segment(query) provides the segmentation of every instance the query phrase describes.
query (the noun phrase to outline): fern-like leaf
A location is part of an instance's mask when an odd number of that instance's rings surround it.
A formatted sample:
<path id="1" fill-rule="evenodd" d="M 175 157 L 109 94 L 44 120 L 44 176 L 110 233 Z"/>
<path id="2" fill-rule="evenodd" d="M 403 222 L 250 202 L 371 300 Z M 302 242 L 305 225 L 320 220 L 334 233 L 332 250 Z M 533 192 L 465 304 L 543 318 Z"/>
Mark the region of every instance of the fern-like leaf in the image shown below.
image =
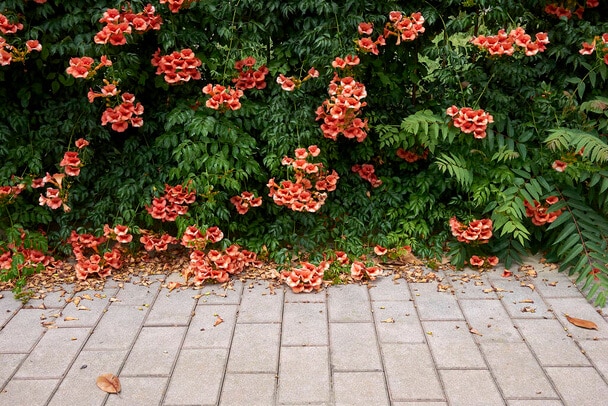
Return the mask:
<path id="1" fill-rule="evenodd" d="M 603 164 L 608 162 L 608 145 L 601 139 L 597 136 L 593 134 L 579 130 L 566 128 L 557 128 L 559 129 L 550 130 L 550 134 L 545 140 L 546 145 L 553 151 L 557 151 L 574 149 L 576 151 L 582 151 L 583 156 L 595 164 Z"/>

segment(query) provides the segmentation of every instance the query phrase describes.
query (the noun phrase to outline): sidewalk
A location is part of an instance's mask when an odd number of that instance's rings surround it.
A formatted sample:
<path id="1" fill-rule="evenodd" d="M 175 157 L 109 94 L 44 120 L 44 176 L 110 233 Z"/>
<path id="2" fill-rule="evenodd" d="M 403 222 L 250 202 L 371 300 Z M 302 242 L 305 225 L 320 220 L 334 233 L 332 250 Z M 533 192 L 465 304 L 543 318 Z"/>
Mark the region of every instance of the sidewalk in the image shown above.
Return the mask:
<path id="1" fill-rule="evenodd" d="M 165 279 L 146 285 L 108 281 L 103 292 L 89 291 L 64 294 L 56 292 L 22 306 L 9 292 L 0 292 L 0 405 L 244 405 L 365 405 L 440 406 L 449 405 L 570 406 L 599 405 L 608 400 L 608 323 L 564 275 L 531 261 L 538 277 L 527 276 L 523 270 L 503 279 L 501 269 L 487 273 L 445 273 L 438 289 L 438 283 L 410 283 L 388 276 L 364 285 L 334 286 L 315 294 L 296 294 L 282 289 L 270 290 L 266 281 L 234 282 L 234 290 L 224 290 L 218 285 L 209 285 L 200 290 L 167 290 Z M 96 387 L 96 378 L 105 372 L 118 375 L 123 388 L 120 394 L 107 394 Z M 567 322 L 565 314 L 597 323 L 598 330 L 581 329 Z M 178 275 L 170 275 L 169 280 L 180 280 Z M 65 303 L 72 296 L 81 298 Z"/>

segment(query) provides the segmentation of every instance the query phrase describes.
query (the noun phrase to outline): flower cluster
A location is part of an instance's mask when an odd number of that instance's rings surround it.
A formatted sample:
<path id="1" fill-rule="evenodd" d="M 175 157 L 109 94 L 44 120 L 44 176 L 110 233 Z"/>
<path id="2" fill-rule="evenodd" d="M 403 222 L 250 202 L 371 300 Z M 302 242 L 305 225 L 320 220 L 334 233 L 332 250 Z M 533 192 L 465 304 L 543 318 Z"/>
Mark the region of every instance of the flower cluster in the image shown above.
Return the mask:
<path id="1" fill-rule="evenodd" d="M 38 40 L 30 40 L 26 41 L 25 48 L 21 49 L 15 47 L 7 42 L 4 38 L 0 36 L 0 66 L 6 66 L 14 62 L 24 62 L 27 55 L 34 51 L 40 52 L 42 50 L 42 46 Z"/>
<path id="2" fill-rule="evenodd" d="M 172 13 L 177 13 L 183 8 L 185 9 L 189 7 L 191 3 L 193 3 L 198 0 L 160 0 L 160 4 L 168 4 L 169 8 Z"/>
<path id="3" fill-rule="evenodd" d="M 595 37 L 591 43 L 585 42 L 582 45 L 582 49 L 579 50 L 579 53 L 583 55 L 590 55 L 595 52 L 598 56 L 598 57 L 603 59 L 604 63 L 608 65 L 608 33 L 604 33 L 601 37 Z M 596 43 L 600 43 L 602 47 L 596 47 Z"/>
<path id="4" fill-rule="evenodd" d="M 307 262 L 303 262 L 300 268 L 293 268 L 289 271 L 285 271 L 281 273 L 281 279 L 291 288 L 293 292 L 298 293 L 302 292 L 307 293 L 320 290 L 322 288 L 324 272 L 330 267 L 330 263 L 327 261 L 323 261 L 317 266 Z"/>
<path id="5" fill-rule="evenodd" d="M 583 20 L 583 14 L 586 8 L 594 8 L 599 6 L 599 0 L 586 0 L 585 6 L 580 5 L 576 2 L 568 2 L 568 3 L 576 6 L 576 8 L 570 8 L 564 7 L 564 4 L 550 3 L 546 5 L 544 11 L 548 14 L 552 15 L 558 18 L 563 18 L 570 19 L 574 15 L 579 19 Z"/>
<path id="6" fill-rule="evenodd" d="M 545 199 L 545 203 L 542 204 L 537 201 L 533 201 L 533 205 L 526 200 L 524 203 L 526 214 L 527 217 L 531 218 L 532 223 L 535 225 L 540 226 L 545 224 L 554 222 L 562 213 L 562 210 L 560 209 L 549 212 L 550 206 L 558 202 L 560 200 L 555 196 L 551 196 Z"/>
<path id="7" fill-rule="evenodd" d="M 459 242 L 470 243 L 476 241 L 481 244 L 486 243 L 492 236 L 492 220 L 488 219 L 474 220 L 470 221 L 469 224 L 464 224 L 457 220 L 455 216 L 448 221 L 451 228 L 452 235 L 456 237 Z"/>
<path id="8" fill-rule="evenodd" d="M 191 191 L 181 185 L 178 185 L 173 187 L 165 183 L 164 195 L 153 199 L 152 205 L 144 207 L 153 218 L 162 220 L 163 221 L 175 221 L 178 215 L 186 214 L 188 210 L 188 204 L 192 204 L 196 198 L 196 192 L 193 190 Z"/>
<path id="9" fill-rule="evenodd" d="M 10 270 L 15 265 L 13 262 L 15 255 L 21 255 L 22 259 L 16 262 L 17 269 L 20 273 L 22 269 L 32 268 L 36 269 L 40 267 L 46 267 L 54 262 L 54 258 L 45 254 L 38 250 L 30 248 L 25 248 L 25 241 L 26 235 L 25 231 L 21 230 L 21 243 L 17 246 L 12 243 L 6 245 L 6 250 L 2 247 L 0 247 L 0 270 Z"/>
<path id="10" fill-rule="evenodd" d="M 494 256 L 486 257 L 482 257 L 475 255 L 473 255 L 469 260 L 469 264 L 472 266 L 480 268 L 489 268 L 493 267 L 497 265 L 499 261 L 498 257 Z"/>
<path id="11" fill-rule="evenodd" d="M 375 169 L 373 165 L 369 164 L 364 164 L 360 165 L 356 164 L 352 166 L 351 170 L 359 175 L 361 178 L 370 182 L 373 188 L 379 187 L 382 184 L 382 180 L 379 179 L 375 173 Z"/>
<path id="12" fill-rule="evenodd" d="M 229 201 L 236 207 L 238 214 L 246 214 L 250 207 L 257 207 L 261 206 L 262 202 L 262 197 L 255 197 L 253 193 L 247 191 L 243 191 L 240 196 L 233 196 Z"/>
<path id="13" fill-rule="evenodd" d="M 60 165 L 63 169 L 66 175 L 71 176 L 78 176 L 80 173 L 80 168 L 82 167 L 82 163 L 79 157 L 79 153 L 76 151 L 69 151 L 64 154 L 64 158 L 60 161 Z"/>
<path id="14" fill-rule="evenodd" d="M 396 155 L 400 158 L 404 160 L 409 163 L 413 163 L 419 160 L 423 160 L 427 159 L 429 151 L 429 150 L 425 148 L 422 153 L 423 154 L 419 154 L 414 151 L 409 150 L 405 150 L 402 148 L 398 148 L 396 152 Z"/>
<path id="15" fill-rule="evenodd" d="M 366 266 L 366 264 L 360 261 L 353 261 L 350 271 L 351 276 L 354 280 L 359 281 L 365 278 L 365 279 L 374 280 L 378 276 L 382 275 L 382 269 L 378 266 Z"/>
<path id="16" fill-rule="evenodd" d="M 473 133 L 475 138 L 482 139 L 486 137 L 486 131 L 488 123 L 493 123 L 493 116 L 481 109 L 475 110 L 469 107 L 458 108 L 457 106 L 453 105 L 446 110 L 446 112 L 452 119 L 455 127 L 460 129 L 463 132 L 467 134 Z"/>
<path id="17" fill-rule="evenodd" d="M 112 45 L 123 45 L 127 43 L 125 34 L 131 34 L 134 30 L 138 33 L 143 33 L 152 30 L 160 30 L 162 19 L 160 15 L 156 15 L 155 7 L 148 3 L 142 12 L 135 14 L 130 9 L 122 12 L 116 9 L 107 9 L 99 22 L 107 24 L 95 36 L 93 41 L 97 44 L 107 44 L 108 42 Z"/>
<path id="18" fill-rule="evenodd" d="M 111 124 L 111 128 L 115 131 L 119 132 L 123 132 L 127 130 L 130 124 L 133 127 L 141 127 L 143 124 L 143 118 L 141 116 L 145 110 L 143 106 L 140 102 L 135 103 L 135 95 L 128 93 L 124 93 L 121 97 L 122 103 L 114 107 L 107 107 L 101 117 L 101 124 L 104 125 Z"/>
<path id="19" fill-rule="evenodd" d="M 359 117 L 361 110 L 367 104 L 361 100 L 366 97 L 367 93 L 364 85 L 353 78 L 349 76 L 344 78 L 335 75 L 329 86 L 328 92 L 331 98 L 325 100 L 322 105 L 317 108 L 316 113 L 316 120 L 322 120 L 321 129 L 325 138 L 328 138 L 335 141 L 340 133 L 347 138 L 354 138 L 361 143 L 367 136 L 367 119 L 363 120 Z"/>
<path id="20" fill-rule="evenodd" d="M 227 88 L 221 85 L 215 85 L 207 84 L 202 90 L 203 93 L 211 96 L 212 97 L 205 102 L 206 107 L 217 110 L 238 110 L 241 106 L 240 99 L 243 95 L 243 91 L 239 89 L 233 89 L 229 86 Z"/>
<path id="21" fill-rule="evenodd" d="M 140 241 L 144 246 L 145 251 L 156 251 L 158 252 L 167 250 L 169 244 L 177 244 L 178 240 L 174 237 L 168 234 L 157 235 L 147 230 L 140 230 L 142 234 Z"/>
<path id="22" fill-rule="evenodd" d="M 222 231 L 217 227 L 209 227 L 204 234 L 195 226 L 189 226 L 186 230 L 182 238 L 182 245 L 194 249 L 190 254 L 190 266 L 182 273 L 187 281 L 192 275 L 196 286 L 208 280 L 212 280 L 220 283 L 227 282 L 231 275 L 238 274 L 247 266 L 260 266 L 255 253 L 246 250 L 242 250 L 238 245 L 232 245 L 222 252 L 214 249 L 205 252 L 204 249 L 208 243 L 215 243 L 221 241 L 224 236 Z"/>
<path id="23" fill-rule="evenodd" d="M 87 56 L 81 57 L 74 57 L 70 59 L 68 68 L 66 68 L 66 73 L 70 74 L 75 78 L 84 78 L 82 79 L 90 78 L 102 67 L 107 67 L 112 66 L 112 61 L 105 55 L 100 56 L 100 62 L 94 67 L 95 60 L 92 58 Z"/>
<path id="24" fill-rule="evenodd" d="M 124 225 L 117 225 L 113 228 L 111 228 L 106 224 L 104 227 L 104 237 L 109 238 L 107 239 L 115 240 L 120 243 L 125 244 L 129 243 L 133 240 L 133 236 L 129 232 L 129 227 Z"/>
<path id="25" fill-rule="evenodd" d="M 315 212 L 321 208 L 327 197 L 327 193 L 335 190 L 339 177 L 335 170 L 328 172 L 324 167 L 322 163 L 313 163 L 308 161 L 308 157 L 315 157 L 319 155 L 320 151 L 318 147 L 313 145 L 308 147 L 308 149 L 302 148 L 295 149 L 295 159 L 288 157 L 282 158 L 282 164 L 293 168 L 295 181 L 287 180 L 281 181 L 279 185 L 275 182 L 274 178 L 270 179 L 267 185 L 269 188 L 269 197 L 272 197 L 275 203 L 280 206 L 285 206 L 295 211 L 302 211 Z"/>
<path id="26" fill-rule="evenodd" d="M 18 22 L 13 23 L 5 15 L 0 13 L 0 32 L 3 34 L 13 34 L 23 29 L 23 24 Z"/>
<path id="27" fill-rule="evenodd" d="M 97 237 L 91 234 L 78 234 L 73 230 L 70 237 L 67 242 L 72 246 L 72 250 L 77 261 L 75 268 L 77 278 L 83 280 L 87 279 L 90 274 L 97 273 L 99 277 L 105 278 L 110 275 L 113 269 L 119 269 L 122 265 L 122 255 L 117 243 L 111 250 L 101 254 L 99 245 L 106 243 L 109 238 L 105 236 Z M 119 229 L 125 231 L 124 226 L 117 226 Z M 112 236 L 113 229 L 107 236 Z M 129 234 L 125 232 L 123 237 Z"/>
<path id="28" fill-rule="evenodd" d="M 287 77 L 281 74 L 277 77 L 276 82 L 280 85 L 283 90 L 288 91 L 293 91 L 301 86 L 303 82 L 304 82 L 312 78 L 316 78 L 319 76 L 319 72 L 312 66 L 307 72 L 307 76 L 302 79 L 297 78 L 293 77 Z"/>
<path id="29" fill-rule="evenodd" d="M 386 45 L 385 37 L 383 35 L 379 35 L 375 41 L 370 37 L 364 37 L 360 38 L 357 42 L 358 47 L 361 52 L 370 53 L 377 55 L 379 54 L 378 46 L 382 46 Z M 358 33 L 361 35 L 371 35 L 373 31 L 373 23 L 361 22 L 358 27 Z"/>
<path id="30" fill-rule="evenodd" d="M 533 56 L 540 52 L 544 52 L 549 41 L 547 33 L 541 32 L 535 34 L 535 39 L 533 42 L 530 35 L 525 33 L 525 31 L 522 27 L 518 27 L 512 30 L 507 34 L 504 29 L 499 30 L 498 35 L 490 36 L 479 35 L 471 40 L 472 43 L 481 49 L 488 51 L 490 55 L 513 55 L 516 50 L 515 45 L 521 48 L 526 56 Z"/>
<path id="31" fill-rule="evenodd" d="M 186 82 L 190 80 L 198 80 L 202 77 L 198 69 L 202 64 L 201 60 L 197 57 L 191 49 L 187 48 L 180 51 L 175 51 L 170 54 L 161 56 L 159 49 L 155 52 L 151 61 L 152 66 L 157 67 L 156 75 L 164 75 L 164 79 L 167 83 L 172 84 L 182 82 Z"/>
<path id="32" fill-rule="evenodd" d="M 382 46 L 386 45 L 386 39 L 392 37 L 396 37 L 396 44 L 399 45 L 402 41 L 406 42 L 415 40 L 419 35 L 425 32 L 424 24 L 425 20 L 420 12 L 413 13 L 409 16 L 404 16 L 402 12 L 398 11 L 391 11 L 389 14 L 389 21 L 385 25 L 383 33 L 375 41 L 370 37 L 362 37 L 356 42 L 361 51 L 371 53 L 375 55 L 379 54 L 378 46 Z M 371 35 L 373 32 L 373 23 L 361 22 L 358 27 L 358 33 L 361 35 Z"/>
<path id="33" fill-rule="evenodd" d="M 237 61 L 235 64 L 235 68 L 238 72 L 238 77 L 232 80 L 236 89 L 245 90 L 256 88 L 257 89 L 262 89 L 266 88 L 266 76 L 269 72 L 268 68 L 264 65 L 263 65 L 256 69 L 252 68 L 256 64 L 256 59 L 250 56 L 242 60 Z"/>

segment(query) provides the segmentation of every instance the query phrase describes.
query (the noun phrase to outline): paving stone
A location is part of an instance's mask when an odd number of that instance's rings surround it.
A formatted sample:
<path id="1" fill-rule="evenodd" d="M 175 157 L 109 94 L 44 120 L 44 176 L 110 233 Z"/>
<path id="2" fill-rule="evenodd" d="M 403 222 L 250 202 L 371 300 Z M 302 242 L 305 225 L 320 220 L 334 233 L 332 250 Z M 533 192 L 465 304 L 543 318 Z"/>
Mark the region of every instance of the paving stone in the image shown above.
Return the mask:
<path id="1" fill-rule="evenodd" d="M 563 406 L 563 403 L 559 400 L 550 400 L 546 399 L 540 400 L 523 399 L 519 400 L 508 400 L 507 403 L 508 406 Z"/>
<path id="2" fill-rule="evenodd" d="M 425 342 L 425 337 L 414 307 L 414 303 L 410 301 L 372 301 L 373 316 L 376 326 L 378 340 L 383 343 L 421 343 Z"/>
<path id="3" fill-rule="evenodd" d="M 118 374 L 121 366 L 124 360 L 127 355 L 127 351 L 82 351 L 75 360 L 70 369 L 50 401 L 49 406 L 80 405 L 94 406 L 103 404 L 106 398 L 106 394 L 97 388 L 95 383 L 98 376 L 107 373 Z"/>
<path id="4" fill-rule="evenodd" d="M 276 384 L 276 378 L 275 374 L 245 373 L 229 373 L 225 376 L 219 405 L 224 406 L 240 406 L 244 405 L 257 406 L 266 406 L 274 404 L 274 400 Z"/>
<path id="5" fill-rule="evenodd" d="M 166 377 L 120 377 L 121 385 L 121 390 L 120 394 L 110 394 L 105 406 L 121 405 L 136 406 L 147 406 L 160 404 L 168 378 Z"/>
<path id="6" fill-rule="evenodd" d="M 597 369 L 604 377 L 608 382 L 608 341 L 580 341 L 579 344 L 585 352 L 587 356 L 591 358 L 592 362 Z M 2 355 L 0 355 L 0 359 L 2 359 Z"/>
<path id="7" fill-rule="evenodd" d="M 16 373 L 15 378 L 36 378 L 40 379 L 61 378 L 84 344 L 89 335 L 89 328 L 61 328 L 48 330 L 37 344 Z"/>
<path id="8" fill-rule="evenodd" d="M 0 300 L 0 328 L 22 307 L 22 303 L 14 298 L 14 294 L 10 291 L 0 291 L 0 295 L 3 297 Z"/>
<path id="9" fill-rule="evenodd" d="M 331 397 L 330 390 L 330 379 L 329 356 L 328 347 L 282 347 L 280 357 L 279 377 L 278 386 L 278 401 L 282 404 L 301 404 L 323 402 L 329 402 Z"/>
<path id="10" fill-rule="evenodd" d="M 416 399 L 445 401 L 444 394 L 433 363 L 429 349 L 425 344 L 383 344 L 382 349 L 382 353 L 391 401 L 418 400 Z"/>
<path id="11" fill-rule="evenodd" d="M 184 341 L 183 348 L 226 348 L 230 347 L 231 342 L 236 322 L 238 306 L 230 304 L 223 305 L 211 304 L 206 305 L 198 305 L 195 310 L 196 314 L 192 318 Z M 216 325 L 219 316 L 223 321 Z"/>
<path id="12" fill-rule="evenodd" d="M 608 324 L 589 302 L 583 297 L 577 298 L 553 298 L 547 299 L 547 303 L 550 305 L 554 313 L 575 339 L 580 340 L 608 339 Z M 598 325 L 599 330 L 590 330 L 577 327 L 569 323 L 565 318 L 565 314 L 576 318 L 588 320 L 594 322 Z"/>
<path id="13" fill-rule="evenodd" d="M 454 289 L 455 294 L 458 299 L 486 299 L 490 300 L 499 298 L 498 297 L 497 293 L 491 290 L 491 284 L 486 275 L 484 274 L 480 275 L 478 272 L 473 271 L 465 273 L 449 273 L 448 276 L 450 283 Z M 446 284 L 445 280 L 442 284 Z"/>
<path id="14" fill-rule="evenodd" d="M 374 326 L 372 323 L 330 323 L 330 346 L 332 371 L 382 371 L 382 366 Z"/>
<path id="15" fill-rule="evenodd" d="M 289 288 L 284 290 L 284 299 L 285 303 L 327 303 L 327 292 L 324 288 L 319 291 L 315 291 L 308 293 L 295 293 Z"/>
<path id="16" fill-rule="evenodd" d="M 66 304 L 66 299 L 70 298 L 73 295 L 67 291 L 70 289 L 58 289 L 51 292 L 42 292 L 35 295 L 36 299 L 33 298 L 28 301 L 24 308 L 40 308 L 55 309 L 59 309 L 63 308 Z"/>
<path id="17" fill-rule="evenodd" d="M 585 406 L 598 406 L 600 399 L 608 400 L 608 386 L 595 369 L 588 367 L 548 367 L 546 370 L 550 378 L 554 383 L 563 400 L 566 405 Z"/>
<path id="18" fill-rule="evenodd" d="M 406 301 L 411 299 L 411 296 L 408 284 L 404 279 L 393 280 L 392 276 L 385 277 L 381 277 L 370 283 L 369 294 L 372 301 L 384 301 L 401 300 Z"/>
<path id="19" fill-rule="evenodd" d="M 244 283 L 238 280 L 234 280 L 231 285 L 227 286 L 223 284 L 219 284 L 205 285 L 202 289 L 195 291 L 196 295 L 202 295 L 198 300 L 198 305 L 205 304 L 231 304 L 235 305 L 240 304 Z"/>
<path id="20" fill-rule="evenodd" d="M 224 349 L 185 349 L 181 351 L 174 371 L 171 377 L 165 398 L 164 403 L 168 405 L 217 405 L 228 354 L 228 350 Z"/>
<path id="21" fill-rule="evenodd" d="M 192 291 L 189 290 L 169 292 L 163 289 L 159 294 L 151 309 L 149 314 L 145 321 L 145 326 L 184 326 L 189 324 L 194 308 L 196 304 L 196 300 L 192 298 Z"/>
<path id="22" fill-rule="evenodd" d="M 472 336 L 465 322 L 461 321 L 425 321 L 423 324 L 424 330 L 428 333 L 427 337 L 427 341 L 435 361 L 437 368 L 443 369 L 456 368 L 487 368 L 486 364 L 479 349 Z"/>
<path id="23" fill-rule="evenodd" d="M 544 372 L 525 343 L 482 343 L 481 348 L 484 353 L 499 387 L 506 398 L 558 398 Z"/>
<path id="24" fill-rule="evenodd" d="M 93 295 L 100 293 L 95 291 L 81 291 L 73 296 L 81 298 L 77 307 L 75 302 L 68 303 L 60 312 L 50 309 L 47 313 L 48 321 L 55 320 L 56 327 L 68 327 L 72 328 L 79 327 L 94 327 L 107 309 L 110 295 L 105 298 L 98 298 Z M 53 315 L 60 313 L 60 317 L 53 318 Z M 82 297 L 90 297 L 92 300 L 86 299 Z"/>
<path id="25" fill-rule="evenodd" d="M 460 304 L 469 326 L 483 335 L 475 335 L 475 339 L 479 342 L 521 342 L 522 339 L 516 328 L 513 326 L 513 322 L 499 300 L 461 300 Z"/>
<path id="26" fill-rule="evenodd" d="M 365 285 L 352 284 L 348 285 L 333 286 L 328 292 L 328 309 L 330 322 L 372 322 L 372 318 L 370 310 L 370 302 L 368 294 L 368 289 Z"/>
<path id="27" fill-rule="evenodd" d="M 530 347 L 543 366 L 586 366 L 590 363 L 571 338 L 567 336 L 568 332 L 564 330 L 559 321 L 554 319 L 542 320 L 525 320 L 521 319 L 515 321 L 516 325 Z"/>
<path id="28" fill-rule="evenodd" d="M 147 285 L 132 283 L 124 283 L 119 291 L 113 296 L 115 300 L 112 304 L 117 305 L 142 306 L 146 307 L 151 305 L 154 301 L 159 293 L 160 286 L 160 282 L 155 282 Z"/>
<path id="29" fill-rule="evenodd" d="M 14 373 L 25 358 L 28 354 L 4 354 L 0 353 L 0 387 L 1 389 L 4 385 Z"/>
<path id="30" fill-rule="evenodd" d="M 537 291 L 545 298 L 565 298 L 570 297 L 577 298 L 581 297 L 580 291 L 573 281 L 565 274 L 561 273 L 556 270 L 550 271 L 548 270 L 538 271 L 538 275 L 534 283 Z"/>
<path id="31" fill-rule="evenodd" d="M 85 346 L 85 349 L 90 350 L 129 349 L 134 340 L 139 332 L 141 325 L 146 314 L 145 311 L 139 310 L 135 307 L 127 306 L 110 306 L 108 310 L 103 316 Z"/>
<path id="32" fill-rule="evenodd" d="M 391 405 L 394 406 L 445 406 L 449 405 L 445 402 L 441 401 L 421 401 L 409 402 L 406 401 L 402 402 L 392 402 Z"/>
<path id="33" fill-rule="evenodd" d="M 281 345 L 286 346 L 300 346 L 304 345 L 313 346 L 328 346 L 328 329 L 326 303 L 285 303 L 284 307 L 282 333 Z"/>
<path id="34" fill-rule="evenodd" d="M 241 324 L 237 323 L 233 338 L 227 370 L 230 372 L 259 372 L 276 373 L 278 366 L 280 339 L 280 324 Z"/>
<path id="35" fill-rule="evenodd" d="M 237 323 L 280 323 L 282 318 L 283 306 L 283 291 L 279 289 L 275 289 L 275 294 L 270 294 L 268 290 L 258 285 L 254 289 L 245 288 L 242 294 L 241 303 L 237 320 Z"/>
<path id="36" fill-rule="evenodd" d="M 58 379 L 38 380 L 28 380 L 11 380 L 4 389 L 5 390 L 0 391 L 0 405 L 24 405 L 31 406 L 46 405 L 46 403 L 51 394 L 58 383 Z"/>
<path id="37" fill-rule="evenodd" d="M 0 353 L 20 353 L 29 352 L 32 347 L 40 338 L 46 329 L 41 324 L 40 316 L 43 312 L 37 309 L 21 309 L 0 331 Z"/>
<path id="38" fill-rule="evenodd" d="M 437 283 L 412 283 L 411 286 L 414 300 L 421 320 L 460 320 L 464 319 L 457 302 L 456 297 L 448 292 L 437 292 Z"/>
<path id="39" fill-rule="evenodd" d="M 121 375 L 168 375 L 170 374 L 179 351 L 182 340 L 186 331 L 186 327 L 144 327 L 138 336 L 124 367 L 121 372 Z"/>
<path id="40" fill-rule="evenodd" d="M 373 405 L 376 406 L 390 405 L 383 374 L 380 372 L 335 372 L 333 376 L 335 400 L 335 405 L 352 406 L 360 405 L 365 406 Z"/>
<path id="41" fill-rule="evenodd" d="M 502 278 L 503 279 L 490 278 L 491 285 L 498 289 L 503 289 L 504 291 L 498 293 L 504 306 L 509 314 L 513 318 L 554 318 L 554 316 L 538 293 L 527 286 L 522 286 L 518 281 Z M 534 311 L 525 311 L 529 309 Z M 531 283 L 535 286 L 535 282 Z M 529 283 L 523 282 L 527 285 Z"/>
<path id="42" fill-rule="evenodd" d="M 500 393 L 496 387 L 488 370 L 440 370 L 439 373 L 443 382 L 447 397 L 451 406 L 494 406 L 505 405 Z"/>

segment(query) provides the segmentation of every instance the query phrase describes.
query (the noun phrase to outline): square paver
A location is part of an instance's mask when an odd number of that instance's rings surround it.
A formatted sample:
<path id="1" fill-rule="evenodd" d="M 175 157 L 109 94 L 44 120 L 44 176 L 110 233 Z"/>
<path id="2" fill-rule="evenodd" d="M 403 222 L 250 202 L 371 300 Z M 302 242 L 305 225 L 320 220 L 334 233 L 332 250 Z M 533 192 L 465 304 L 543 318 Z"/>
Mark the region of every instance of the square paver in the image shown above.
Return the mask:
<path id="1" fill-rule="evenodd" d="M 479 349 L 467 327 L 466 323 L 462 321 L 424 321 L 423 326 L 427 335 L 427 341 L 432 353 L 438 368 L 448 369 L 451 368 L 487 368 L 485 362 Z"/>
<path id="2" fill-rule="evenodd" d="M 491 376 L 488 370 L 439 370 L 444 385 L 449 404 L 455 406 L 504 406 L 505 402 L 493 381 Z"/>
<path id="3" fill-rule="evenodd" d="M 285 303 L 284 308 L 281 345 L 286 346 L 300 346 L 304 345 L 313 346 L 319 346 L 328 345 L 328 327 L 326 305 L 325 303 Z"/>
<path id="4" fill-rule="evenodd" d="M 358 405 L 365 406 L 373 405 L 376 406 L 390 405 L 385 383 L 384 376 L 381 372 L 335 372 L 333 376 L 334 383 L 335 405 L 352 406 Z"/>
<path id="5" fill-rule="evenodd" d="M 229 373 L 225 376 L 219 405 L 225 406 L 240 406 L 244 405 L 259 406 L 265 406 L 274 404 L 274 399 L 277 379 L 275 374 L 251 373 Z"/>
<path id="6" fill-rule="evenodd" d="M 144 327 L 138 336 L 121 373 L 122 376 L 137 375 L 143 376 L 148 375 L 168 375 L 170 374 L 178 354 L 182 341 L 184 335 L 186 331 L 186 327 Z"/>
<path id="7" fill-rule="evenodd" d="M 385 301 L 379 300 L 372 302 L 373 314 L 379 341 L 383 343 L 421 343 L 425 342 L 425 335 L 420 324 L 413 301 Z"/>
<path id="8" fill-rule="evenodd" d="M 391 400 L 398 401 L 416 400 L 421 399 L 443 401 L 445 400 L 442 388 L 428 347 L 424 344 L 382 344 L 382 353 L 389 390 Z"/>
<path id="9" fill-rule="evenodd" d="M 283 303 L 283 290 L 276 289 L 274 294 L 270 294 L 268 289 L 258 285 L 252 289 L 245 288 L 242 294 L 240 307 L 238 316 L 237 323 L 278 323 L 282 321 Z"/>
<path id="10" fill-rule="evenodd" d="M 231 347 L 227 370 L 229 372 L 259 372 L 276 373 L 278 366 L 280 339 L 280 324 L 241 324 L 237 323 Z"/>
<path id="11" fill-rule="evenodd" d="M 587 406 L 597 406 L 604 400 L 608 399 L 608 386 L 595 369 L 588 367 L 550 367 L 546 369 L 549 376 L 555 385 L 556 389 L 563 399 L 566 405 Z"/>
<path id="12" fill-rule="evenodd" d="M 362 285 L 351 284 L 347 285 L 333 286 L 328 292 L 328 309 L 330 322 L 372 322 L 371 310 L 367 287 Z"/>
<path id="13" fill-rule="evenodd" d="M 73 328 L 76 327 L 94 327 L 98 322 L 108 307 L 109 301 L 109 297 L 95 297 L 95 294 L 101 293 L 90 290 L 79 292 L 73 296 L 72 301 L 65 306 L 61 312 L 54 310 L 47 311 L 46 316 L 59 313 L 61 315 L 55 319 L 55 325 L 60 328 L 67 327 Z M 47 318 L 47 321 L 53 320 L 52 316 Z M 78 301 L 73 300 L 78 297 Z"/>
<path id="14" fill-rule="evenodd" d="M 175 369 L 171 376 L 164 403 L 170 405 L 217 405 L 224 373 L 228 351 L 225 349 L 184 349 L 180 353 Z"/>
<path id="15" fill-rule="evenodd" d="M 330 402 L 330 379 L 329 356 L 328 347 L 281 347 L 278 389 L 278 401 L 282 404 L 294 404 L 326 402 Z"/>
<path id="16" fill-rule="evenodd" d="M 185 348 L 227 348 L 230 346 L 236 322 L 238 306 L 230 304 L 222 305 L 214 304 L 198 305 L 195 310 L 196 312 L 190 323 L 183 346 Z"/>
<path id="17" fill-rule="evenodd" d="M 330 339 L 331 363 L 333 371 L 382 371 L 382 366 L 374 326 L 372 323 L 330 323 Z"/>

